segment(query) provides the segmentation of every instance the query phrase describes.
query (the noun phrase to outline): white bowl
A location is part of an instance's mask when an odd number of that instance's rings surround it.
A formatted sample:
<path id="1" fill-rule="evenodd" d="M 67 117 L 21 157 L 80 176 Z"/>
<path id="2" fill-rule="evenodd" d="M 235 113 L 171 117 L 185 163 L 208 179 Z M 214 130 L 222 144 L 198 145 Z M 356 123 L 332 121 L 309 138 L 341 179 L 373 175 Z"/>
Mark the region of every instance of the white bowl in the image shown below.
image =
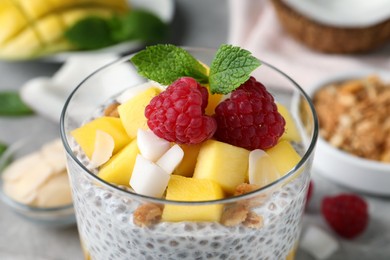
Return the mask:
<path id="1" fill-rule="evenodd" d="M 384 163 L 377 161 L 362 158 L 341 150 L 333 146 L 320 136 L 319 137 L 313 163 L 313 170 L 333 181 L 339 184 L 357 191 L 374 195 L 385 196 L 390 196 L 390 163 Z M 384 83 L 390 82 L 390 72 L 374 70 L 365 70 L 362 71 L 340 74 L 332 76 L 310 88 L 308 93 L 312 98 L 316 91 L 329 83 L 338 82 L 350 79 L 358 79 L 370 75 L 378 75 Z"/>

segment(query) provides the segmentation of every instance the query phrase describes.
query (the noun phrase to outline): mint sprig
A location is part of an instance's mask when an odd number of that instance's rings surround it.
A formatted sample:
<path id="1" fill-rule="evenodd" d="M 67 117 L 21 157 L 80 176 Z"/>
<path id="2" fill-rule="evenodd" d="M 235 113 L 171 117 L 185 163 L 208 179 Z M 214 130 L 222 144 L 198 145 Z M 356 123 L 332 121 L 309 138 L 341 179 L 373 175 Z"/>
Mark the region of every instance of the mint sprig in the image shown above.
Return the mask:
<path id="1" fill-rule="evenodd" d="M 260 61 L 251 55 L 249 51 L 231 45 L 223 44 L 218 50 L 211 64 L 209 75 L 208 75 L 205 67 L 200 62 L 184 49 L 170 44 L 164 45 L 159 45 L 149 46 L 132 57 L 131 60 L 137 69 L 140 75 L 164 85 L 169 85 L 179 78 L 185 76 L 192 77 L 200 83 L 205 84 L 209 83 L 211 93 L 227 94 L 237 88 L 243 83 L 248 80 L 252 71 L 261 65 Z"/>
<path id="2" fill-rule="evenodd" d="M 186 50 L 170 44 L 166 44 L 164 45 L 160 44 L 158 45 L 150 46 L 133 56 L 131 60 L 138 70 L 138 73 L 142 76 L 155 81 L 164 85 L 168 85 L 179 78 L 185 76 L 192 77 L 199 82 L 204 84 L 208 82 L 208 78 L 206 68 L 190 54 Z"/>
<path id="3" fill-rule="evenodd" d="M 10 91 L 3 91 L 5 92 L 0 92 L 0 116 L 15 116 L 28 115 L 33 113 L 33 112 L 22 100 L 18 92 Z"/>
<path id="4" fill-rule="evenodd" d="M 249 51 L 230 45 L 223 44 L 218 50 L 211 64 L 210 69 L 209 81 L 210 89 L 212 93 L 227 94 L 235 89 L 248 80 L 252 71 L 261 65 L 260 61 L 257 58 L 253 57 Z"/>

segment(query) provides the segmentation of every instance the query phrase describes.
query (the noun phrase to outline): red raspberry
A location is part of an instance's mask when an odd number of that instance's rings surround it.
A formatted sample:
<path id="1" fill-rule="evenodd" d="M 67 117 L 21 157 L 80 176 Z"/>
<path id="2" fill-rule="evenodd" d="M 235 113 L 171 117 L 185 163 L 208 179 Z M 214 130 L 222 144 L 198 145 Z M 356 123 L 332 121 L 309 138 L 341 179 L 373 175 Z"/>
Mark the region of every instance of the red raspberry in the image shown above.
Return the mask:
<path id="1" fill-rule="evenodd" d="M 145 115 L 148 120 L 147 123 L 150 129 L 158 136 L 172 142 L 190 144 L 196 144 L 212 137 L 217 127 L 215 119 L 204 114 L 208 99 L 208 93 L 206 88 L 199 85 L 195 79 L 188 77 L 183 77 L 174 82 L 164 91 L 157 96 L 153 98 L 149 104 L 145 109 Z"/>
<path id="2" fill-rule="evenodd" d="M 356 195 L 352 194 L 342 194 L 332 197 L 325 197 L 322 202 L 321 209 L 323 215 L 326 220 L 331 227 L 341 236 L 346 238 L 351 239 L 359 235 L 364 231 L 368 224 L 369 217 L 367 209 L 367 205 L 365 201 L 360 197 Z"/>
<path id="3" fill-rule="evenodd" d="M 278 111 L 273 97 L 266 89 L 263 85 L 251 76 L 250 79 L 243 84 L 238 88 L 232 92 L 230 98 L 225 100 L 218 105 L 215 110 L 215 117 L 218 127 L 215 136 L 218 140 L 251 150 L 258 149 L 267 149 L 273 147 L 284 132 L 285 121 Z"/>

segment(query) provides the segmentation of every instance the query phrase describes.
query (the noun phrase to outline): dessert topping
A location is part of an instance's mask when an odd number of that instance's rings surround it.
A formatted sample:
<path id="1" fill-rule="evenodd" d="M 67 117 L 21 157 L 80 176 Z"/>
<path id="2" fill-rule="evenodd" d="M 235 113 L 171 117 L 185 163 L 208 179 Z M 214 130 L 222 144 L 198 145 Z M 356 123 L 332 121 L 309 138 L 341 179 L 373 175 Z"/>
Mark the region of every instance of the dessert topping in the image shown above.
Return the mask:
<path id="1" fill-rule="evenodd" d="M 173 83 L 164 91 L 157 96 L 153 98 L 145 110 L 145 115 L 148 120 L 148 127 L 158 136 L 171 142 L 191 144 L 195 144 L 200 143 L 210 138 L 214 133 L 216 129 L 216 123 L 213 118 L 204 114 L 204 110 L 207 104 L 204 93 L 201 89 L 205 89 L 207 95 L 207 90 L 199 85 L 194 78 L 184 77 L 177 80 Z"/>
<path id="2" fill-rule="evenodd" d="M 252 76 L 248 81 L 232 92 L 230 98 L 223 101 L 215 108 L 215 116 L 218 127 L 215 136 L 218 140 L 251 150 L 258 149 L 268 149 L 275 145 L 284 132 L 285 121 L 278 111 L 272 95 L 267 91 L 263 85 L 255 80 Z"/>
<path id="3" fill-rule="evenodd" d="M 161 220 L 162 212 L 162 208 L 160 205 L 151 203 L 146 203 L 148 204 L 143 204 L 138 207 L 134 212 L 133 221 L 137 226 L 144 227 L 148 227 L 159 222 Z"/>
<path id="4" fill-rule="evenodd" d="M 386 162 L 390 162 L 390 121 L 390 85 L 383 82 L 376 76 L 371 76 L 366 78 L 355 80 L 350 80 L 339 83 L 330 84 L 321 88 L 314 96 L 313 101 L 318 115 L 320 126 L 320 134 L 332 145 L 352 154 L 368 159 Z"/>

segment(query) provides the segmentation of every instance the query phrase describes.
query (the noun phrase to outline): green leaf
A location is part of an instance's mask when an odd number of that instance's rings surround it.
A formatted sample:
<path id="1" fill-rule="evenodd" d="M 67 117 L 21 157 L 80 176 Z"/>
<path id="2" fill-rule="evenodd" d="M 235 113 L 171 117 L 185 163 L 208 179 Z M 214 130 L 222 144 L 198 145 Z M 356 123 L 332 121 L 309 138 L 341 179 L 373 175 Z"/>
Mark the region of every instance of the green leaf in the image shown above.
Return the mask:
<path id="1" fill-rule="evenodd" d="M 65 32 L 65 37 L 72 43 L 81 49 L 96 49 L 106 47 L 111 45 L 115 43 L 111 36 L 111 29 L 109 21 L 105 19 L 98 17 L 93 16 L 89 16 L 77 22 Z"/>
<path id="2" fill-rule="evenodd" d="M 166 45 L 158 44 L 159 45 L 150 46 L 141 51 L 130 59 L 137 68 L 140 75 L 164 85 L 168 85 L 177 79 L 185 76 L 192 77 L 199 82 L 204 84 L 208 82 L 208 79 L 206 69 L 203 65 L 184 49 L 173 45 L 167 44 Z"/>
<path id="3" fill-rule="evenodd" d="M 5 116 L 11 116 L 26 115 L 31 114 L 34 112 L 22 101 L 18 92 L 7 91 L 5 92 L 0 92 L 0 115 Z"/>
<path id="4" fill-rule="evenodd" d="M 234 90 L 249 79 L 250 75 L 257 67 L 261 65 L 260 61 L 257 58 L 253 57 L 249 51 L 231 45 L 223 44 L 218 50 L 211 64 L 210 69 L 209 81 L 210 89 L 212 93 L 227 94 Z"/>
<path id="5" fill-rule="evenodd" d="M 3 153 L 4 153 L 7 148 L 7 145 L 4 144 L 0 142 L 0 157 L 1 157 Z"/>
<path id="6" fill-rule="evenodd" d="M 142 10 L 133 10 L 128 13 L 122 16 L 113 16 L 110 21 L 112 32 L 112 37 L 115 41 L 119 42 L 133 39 L 140 40 L 147 42 L 157 42 L 163 40 L 167 36 L 168 32 L 168 26 L 158 17 L 152 13 L 148 11 Z"/>

